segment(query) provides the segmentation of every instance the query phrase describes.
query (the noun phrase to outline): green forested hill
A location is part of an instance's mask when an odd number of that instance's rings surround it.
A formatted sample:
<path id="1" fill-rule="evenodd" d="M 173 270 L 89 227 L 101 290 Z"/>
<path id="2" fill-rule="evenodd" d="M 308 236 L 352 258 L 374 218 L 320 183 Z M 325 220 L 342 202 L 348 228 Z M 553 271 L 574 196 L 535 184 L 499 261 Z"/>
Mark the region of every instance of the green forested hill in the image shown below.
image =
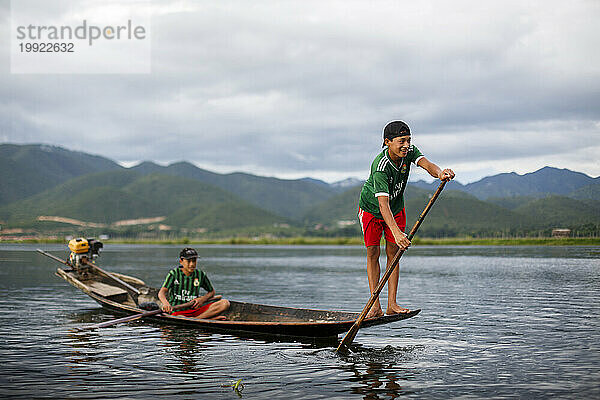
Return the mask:
<path id="1" fill-rule="evenodd" d="M 448 191 L 442 193 L 427 216 L 426 222 L 420 227 L 419 236 L 433 236 L 437 237 L 444 236 L 468 235 L 483 236 L 495 236 L 507 232 L 516 232 L 530 226 L 531 220 L 525 216 L 516 213 L 491 203 L 480 200 L 473 196 L 460 191 Z M 406 200 L 407 220 L 408 218 L 407 230 L 411 228 L 421 212 L 429 201 L 429 195 L 423 195 Z"/>
<path id="2" fill-rule="evenodd" d="M 520 227 L 525 224 L 525 220 L 519 215 L 493 204 L 482 201 L 461 191 L 444 191 L 428 215 L 426 224 L 422 225 L 419 234 L 427 236 L 453 236 L 459 234 L 479 234 L 499 232 Z M 314 223 L 318 221 L 333 224 L 340 220 L 356 221 L 358 199 L 361 187 L 359 185 L 318 205 L 304 216 L 307 221 Z M 408 184 L 405 195 L 405 207 L 407 214 L 407 231 L 411 228 L 429 200 L 429 196 L 432 192 Z"/>
<path id="3" fill-rule="evenodd" d="M 600 200 L 600 183 L 596 183 L 594 184 L 586 185 L 570 193 L 568 196 L 569 197 L 580 200 L 584 200 L 588 199 L 595 200 Z"/>
<path id="4" fill-rule="evenodd" d="M 219 174 L 204 170 L 186 162 L 175 163 L 165 167 L 146 162 L 131 169 L 143 173 L 159 173 L 172 176 L 177 176 L 192 179 L 215 186 L 227 191 L 244 200 L 258 207 L 287 218 L 300 219 L 307 209 L 311 208 L 315 203 L 328 198 L 337 193 L 336 189 L 318 182 L 306 179 L 286 180 L 270 177 L 264 177 L 242 173 Z"/>
<path id="5" fill-rule="evenodd" d="M 131 171 L 111 171 L 77 178 L 20 202 L 11 204 L 0 208 L 0 215 L 9 226 L 40 226 L 36 220 L 39 215 L 56 216 L 106 224 L 126 219 L 148 218 L 162 216 L 166 217 L 165 223 L 173 223 L 176 227 L 199 228 L 210 230 L 228 229 L 234 227 L 232 221 L 236 221 L 241 226 L 262 226 L 288 222 L 286 219 L 257 208 L 238 198 L 216 187 L 190 179 L 156 174 L 144 176 Z"/>
<path id="6" fill-rule="evenodd" d="M 188 162 L 175 163 L 165 167 L 149 162 L 127 169 L 105 158 L 44 145 L 16 145 L 0 144 L 0 229 L 25 228 L 41 231 L 62 226 L 71 229 L 65 222 L 39 222 L 38 216 L 51 216 L 109 225 L 116 221 L 164 217 L 154 229 L 172 229 L 177 234 L 224 231 L 234 235 L 239 230 L 252 235 L 256 233 L 323 235 L 360 235 L 356 217 L 360 185 L 344 190 L 344 185 L 357 182 L 351 178 L 336 186 L 312 179 L 286 180 L 243 173 L 221 174 L 201 169 Z M 600 180 L 577 172 L 547 167 L 529 174 L 500 174 L 466 185 L 455 182 L 448 184 L 418 234 L 425 236 L 446 236 L 467 235 L 482 236 L 548 234 L 554 227 L 569 228 L 580 234 L 592 235 L 600 233 Z M 439 183 L 418 182 L 409 184 L 405 194 L 409 229 Z M 132 235 L 150 229 L 151 222 L 138 222 L 143 226 L 129 229 Z"/>
<path id="7" fill-rule="evenodd" d="M 357 217 L 357 210 L 361 186 L 356 186 L 346 191 L 318 203 L 307 212 L 302 218 L 305 223 L 311 224 L 324 223 L 331 224 L 337 221 L 346 220 L 354 221 Z"/>
<path id="8" fill-rule="evenodd" d="M 280 217 L 244 202 L 238 202 L 226 201 L 224 202 L 196 203 L 193 205 L 182 208 L 170 215 L 165 222 L 166 224 L 191 229 L 201 229 L 205 228 L 209 231 L 217 229 L 233 229 L 253 227 L 268 227 L 287 222 Z"/>
<path id="9" fill-rule="evenodd" d="M 16 224 L 25 221 L 31 222 L 40 215 L 55 215 L 91 221 L 88 209 L 94 202 L 100 203 L 106 200 L 105 195 L 109 193 L 108 189 L 117 190 L 140 178 L 138 174 L 125 170 L 117 170 L 90 174 L 74 178 L 64 183 L 20 201 L 0 207 L 0 218 L 11 224 Z M 139 209 L 145 209 L 145 204 L 141 198 L 132 198 L 131 202 L 140 201 Z M 99 213 L 92 216 L 105 221 L 113 215 L 105 216 Z M 120 207 L 116 208 L 115 214 L 119 214 Z M 94 195 L 101 196 L 94 199 Z"/>
<path id="10" fill-rule="evenodd" d="M 535 200 L 515 209 L 519 214 L 526 215 L 535 220 L 535 225 L 544 228 L 561 227 L 591 223 L 600 223 L 600 201 L 582 201 L 560 196 L 548 196 L 546 198 Z"/>
<path id="11" fill-rule="evenodd" d="M 310 224 L 321 223 L 331 224 L 340 221 L 353 221 L 357 220 L 358 204 L 362 185 L 352 187 L 347 190 L 328 199 L 318 203 L 303 216 L 303 221 Z M 408 183 L 405 193 L 405 203 L 415 199 L 421 199 L 426 198 L 431 192 Z"/>
<path id="12" fill-rule="evenodd" d="M 159 207 L 161 215 L 170 215 L 185 207 L 196 204 L 209 204 L 228 201 L 232 201 L 232 195 L 216 187 L 189 179 L 173 176 L 168 176 L 160 174 L 155 174 L 140 177 L 122 189 L 128 192 L 150 200 Z"/>
<path id="13" fill-rule="evenodd" d="M 105 158 L 84 153 L 66 150 L 59 147 L 44 145 L 28 145 L 0 144 L 0 206 L 25 198 L 53 187 L 74 177 L 96 172 L 118 169 L 123 169 L 118 164 Z"/>
<path id="14" fill-rule="evenodd" d="M 487 199 L 486 201 L 507 209 L 512 210 L 537 199 L 536 197 L 524 196 L 516 196 L 514 197 L 495 197 Z"/>
<path id="15" fill-rule="evenodd" d="M 520 235 L 556 227 L 575 227 L 590 223 L 600 224 L 599 202 L 591 201 L 580 201 L 566 197 L 552 196 L 541 199 L 523 197 L 519 198 L 498 198 L 491 202 L 484 201 L 461 191 L 444 190 L 427 217 L 426 222 L 420 227 L 419 236 L 454 236 L 458 235 L 495 236 L 505 234 Z M 305 215 L 304 220 L 308 223 L 326 223 L 335 228 L 336 223 L 343 220 L 356 221 L 356 214 L 360 185 L 317 205 Z M 427 203 L 432 192 L 408 184 L 405 196 L 405 206 L 407 213 L 407 230 L 410 229 Z M 360 229 L 356 225 L 355 232 Z"/>
<path id="16" fill-rule="evenodd" d="M 71 197 L 67 197 L 62 201 L 56 203 L 44 210 L 42 206 L 36 206 L 38 211 L 47 211 L 43 215 L 58 216 L 72 218 L 88 222 L 92 222 L 108 224 L 116 221 L 135 218 L 152 217 L 160 215 L 160 211 L 156 205 L 144 198 L 115 187 L 102 186 L 83 190 L 79 193 Z M 31 219 L 35 219 L 38 216 L 29 214 Z"/>

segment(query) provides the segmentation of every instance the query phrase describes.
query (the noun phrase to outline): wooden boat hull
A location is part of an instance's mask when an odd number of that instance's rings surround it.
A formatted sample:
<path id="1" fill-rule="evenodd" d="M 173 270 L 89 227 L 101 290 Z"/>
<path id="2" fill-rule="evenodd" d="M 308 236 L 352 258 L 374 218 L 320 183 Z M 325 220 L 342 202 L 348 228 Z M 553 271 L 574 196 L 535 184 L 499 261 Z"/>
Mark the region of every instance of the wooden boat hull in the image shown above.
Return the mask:
<path id="1" fill-rule="evenodd" d="M 225 315 L 228 319 L 224 321 L 159 314 L 149 317 L 153 320 L 171 324 L 179 324 L 193 326 L 209 331 L 227 333 L 242 336 L 264 336 L 286 338 L 334 338 L 350 329 L 360 314 L 355 312 L 332 311 L 283 307 L 241 302 L 230 301 L 230 308 Z M 147 302 L 159 303 L 157 296 L 158 289 L 147 286 L 141 280 L 125 275 L 112 273 L 138 290 L 140 295 L 129 292 L 124 288 L 100 275 L 96 275 L 90 272 L 85 277 L 75 271 L 58 268 L 57 275 L 81 290 L 105 308 L 115 312 L 132 315 L 144 312 L 138 305 Z M 421 311 L 415 310 L 409 313 L 366 319 L 360 327 L 367 327 L 385 324 L 413 317 Z"/>

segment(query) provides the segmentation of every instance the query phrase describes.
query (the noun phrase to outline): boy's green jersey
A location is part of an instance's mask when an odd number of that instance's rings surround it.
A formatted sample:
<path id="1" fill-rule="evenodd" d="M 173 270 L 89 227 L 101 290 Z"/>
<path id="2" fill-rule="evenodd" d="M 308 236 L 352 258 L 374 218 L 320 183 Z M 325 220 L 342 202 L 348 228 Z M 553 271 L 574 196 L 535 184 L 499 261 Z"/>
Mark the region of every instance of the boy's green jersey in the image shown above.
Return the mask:
<path id="1" fill-rule="evenodd" d="M 162 286 L 168 289 L 169 293 L 168 301 L 173 306 L 185 303 L 199 297 L 200 288 L 202 288 L 209 292 L 213 290 L 213 286 L 204 272 L 199 269 L 195 269 L 191 276 L 185 275 L 181 267 L 177 267 L 171 270 L 170 270 Z"/>
<path id="2" fill-rule="evenodd" d="M 416 146 L 410 145 L 407 156 L 401 159 L 398 166 L 390 159 L 387 147 L 376 157 L 371 166 L 371 171 L 369 177 L 363 186 L 360 196 L 359 207 L 378 218 L 383 219 L 380 211 L 377 197 L 382 196 L 389 196 L 390 207 L 393 215 L 398 214 L 404 207 L 403 195 L 408 179 L 411 163 L 417 163 L 423 156 Z"/>

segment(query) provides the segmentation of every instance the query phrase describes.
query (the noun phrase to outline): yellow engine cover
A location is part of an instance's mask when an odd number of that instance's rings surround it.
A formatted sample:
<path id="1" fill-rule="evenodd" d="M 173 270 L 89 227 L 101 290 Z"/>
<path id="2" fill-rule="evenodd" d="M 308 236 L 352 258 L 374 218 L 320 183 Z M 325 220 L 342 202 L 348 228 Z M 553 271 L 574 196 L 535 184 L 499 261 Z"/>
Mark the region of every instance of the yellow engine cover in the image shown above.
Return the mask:
<path id="1" fill-rule="evenodd" d="M 78 254 L 87 253 L 89 250 L 89 245 L 88 241 L 84 238 L 75 238 L 70 241 L 68 246 L 70 250 L 74 253 Z"/>

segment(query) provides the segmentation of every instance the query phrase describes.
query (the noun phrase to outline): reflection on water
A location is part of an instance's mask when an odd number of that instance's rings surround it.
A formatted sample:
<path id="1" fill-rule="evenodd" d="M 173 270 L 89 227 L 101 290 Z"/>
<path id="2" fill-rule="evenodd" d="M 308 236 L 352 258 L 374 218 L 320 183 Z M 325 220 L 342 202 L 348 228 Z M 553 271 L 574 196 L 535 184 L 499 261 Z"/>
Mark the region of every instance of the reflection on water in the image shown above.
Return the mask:
<path id="1" fill-rule="evenodd" d="M 182 373 L 200 373 L 202 368 L 198 368 L 196 361 L 195 361 L 197 353 L 208 347 L 202 344 L 211 340 L 211 335 L 207 333 L 203 333 L 188 329 L 183 329 L 179 327 L 165 325 L 161 325 L 157 327 L 161 332 L 162 341 L 158 344 L 163 347 L 168 348 L 179 361 L 177 366 Z"/>
<path id="2" fill-rule="evenodd" d="M 360 382 L 361 386 L 355 386 L 351 388 L 352 393 L 363 395 L 363 398 L 372 400 L 385 398 L 390 399 L 396 399 L 402 392 L 402 388 L 398 383 L 398 376 L 396 372 L 385 373 L 386 369 L 393 371 L 393 364 L 384 365 L 380 363 L 370 362 L 366 364 L 366 370 L 363 373 L 356 365 L 352 365 L 346 368 L 353 373 L 355 377 L 350 381 Z"/>
<path id="3" fill-rule="evenodd" d="M 239 398 L 228 384 L 241 379 L 245 386 L 242 398 L 263 399 L 279 398 L 368 399 L 480 397 L 507 398 L 600 398 L 600 247 L 543 248 L 415 247 L 402 259 L 399 300 L 403 305 L 424 310 L 416 318 L 360 331 L 348 354 L 335 354 L 336 343 L 298 343 L 259 337 L 244 338 L 140 320 L 91 331 L 77 331 L 79 327 L 122 316 L 104 310 L 86 296 L 53 275 L 57 264 L 34 253 L 35 245 L 0 245 L 0 354 L 2 360 L 0 394 L 3 398 L 146 398 L 164 396 L 171 398 Z M 209 275 L 218 292 L 233 300 L 289 306 L 359 311 L 368 299 L 362 247 L 204 246 L 199 248 L 201 266 Z M 159 286 L 168 270 L 177 262 L 178 246 L 112 246 L 107 247 L 99 261 L 104 268 L 140 277 L 150 285 Z M 44 249 L 60 254 L 65 246 L 51 245 Z"/>
<path id="4" fill-rule="evenodd" d="M 353 345 L 350 354 L 340 355 L 341 360 L 346 363 L 341 368 L 352 373 L 354 377 L 350 381 L 358 384 L 351 387 L 352 393 L 363 395 L 363 399 L 395 399 L 402 395 L 410 394 L 414 392 L 410 387 L 403 387 L 404 382 L 415 379 L 415 371 L 410 368 L 404 368 L 408 360 L 414 357 L 413 353 L 417 353 L 422 350 L 422 346 L 412 346 L 396 348 L 388 345 L 382 349 L 371 349 L 365 348 L 360 345 Z"/>

